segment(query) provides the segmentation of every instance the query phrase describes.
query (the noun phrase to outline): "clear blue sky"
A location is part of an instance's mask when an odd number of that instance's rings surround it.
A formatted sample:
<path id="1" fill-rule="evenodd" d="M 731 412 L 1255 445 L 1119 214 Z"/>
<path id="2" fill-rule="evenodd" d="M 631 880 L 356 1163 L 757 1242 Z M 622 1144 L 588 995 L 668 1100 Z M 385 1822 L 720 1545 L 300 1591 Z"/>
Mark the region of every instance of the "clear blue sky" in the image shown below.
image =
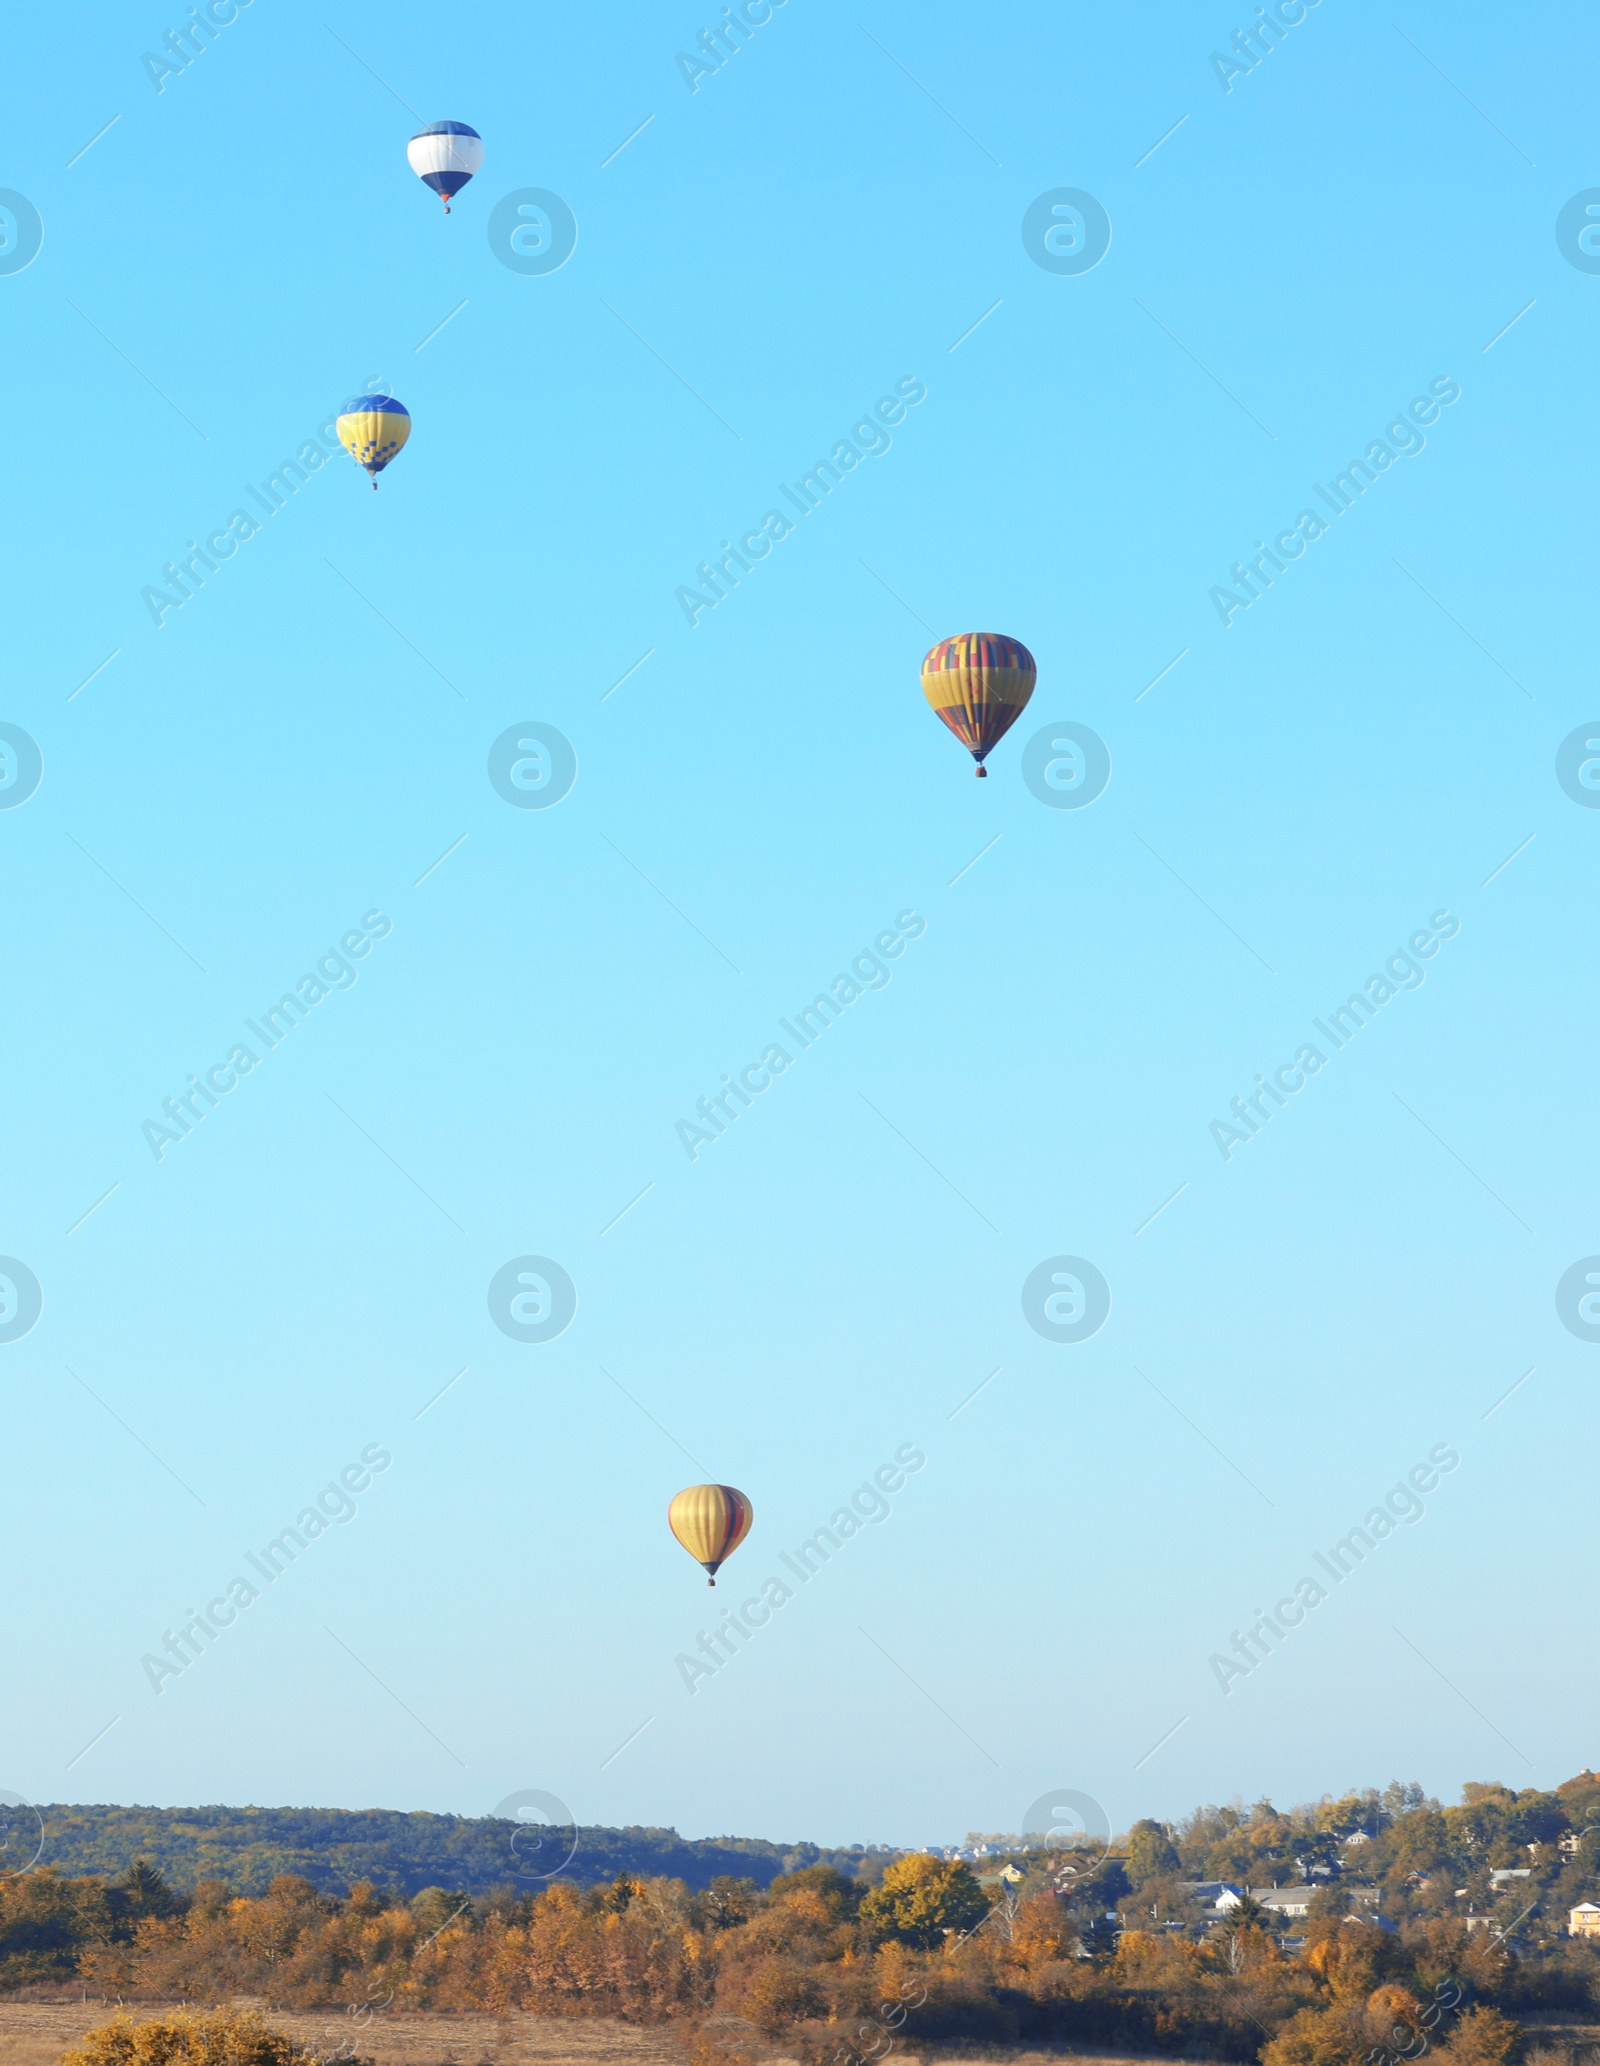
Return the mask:
<path id="1" fill-rule="evenodd" d="M 1600 710 L 1592 621 L 1598 278 L 1562 257 L 1557 213 L 1599 178 L 1589 11 L 1557 4 L 1523 37 L 1481 9 L 1314 7 L 1227 90 L 1211 57 L 1256 10 L 783 6 L 692 92 L 676 59 L 720 14 L 638 6 L 583 16 L 341 0 L 325 21 L 256 0 L 158 92 L 143 61 L 173 21 L 152 4 L 20 14 L 8 30 L 3 184 L 39 210 L 43 251 L 0 283 L 12 394 L 4 719 L 39 744 L 43 782 L 0 821 L 8 936 L 6 1185 L 0 1245 L 43 1285 L 43 1317 L 0 1350 L 9 1646 L 0 1783 L 33 1799 L 388 1805 L 481 1813 L 520 1788 L 555 1793 L 583 1820 L 846 1841 L 949 1842 L 1068 1787 L 1132 1815 L 1401 1778 L 1552 1783 L 1595 1759 L 1596 1660 L 1579 1632 L 1593 1525 L 1575 1467 L 1593 1431 L 1597 1349 L 1560 1324 L 1556 1281 L 1594 1250 L 1594 857 L 1600 822 L 1557 784 L 1559 744 Z M 376 493 L 339 452 L 157 626 L 142 596 L 369 381 L 406 402 L 415 431 Z M 968 628 L 1012 633 L 1038 657 L 1035 700 L 980 783 L 919 694 L 922 651 Z M 732 1662 L 688 1691 L 675 1659 L 907 1443 L 928 1461 Z M 892 970 L 693 1162 L 676 1128 L 903 912 L 925 921 Z M 692 628 L 674 595 L 902 381 L 927 389 L 891 435 Z M 188 1670 L 153 1689 L 142 1661 L 371 1444 L 393 1461 Z M 142 1128 L 369 912 L 391 922 L 335 990 L 158 1162 Z M 1461 1463 L 1248 1677 L 1209 1663 L 1441 1443 Z M 666 1500 L 702 1476 L 744 1488 L 756 1526 L 713 1595 L 664 1529 Z M 497 201 L 526 187 L 558 193 L 579 224 L 574 256 L 534 277 L 499 264 L 485 230 Z M 1020 778 L 1026 741 L 1065 720 L 1106 742 L 1112 780 L 1088 809 L 1046 809 Z M 571 740 L 578 780 L 553 809 L 512 809 L 487 779 L 490 743 L 529 720 Z M 515 1342 L 489 1320 L 490 1278 L 530 1253 L 571 1274 L 577 1317 L 554 1341 Z M 1065 186 L 1108 211 L 1110 252 L 1079 275 L 1036 265 L 1020 233 L 1031 202 Z M 1110 1318 L 1076 1345 L 1027 1325 L 1022 1282 L 1061 1254 L 1104 1273 Z M 1442 911 L 1459 927 L 1342 1050 L 1311 1028 Z M 405 164 L 411 131 L 446 117 L 482 131 L 485 166 L 447 219 Z M 1460 392 L 1338 517 L 1315 495 L 1437 382 Z M 1328 1063 L 1225 1161 L 1211 1125 L 1308 1041 Z M 1226 626 L 1209 591 L 1311 509 L 1327 523 Z"/>

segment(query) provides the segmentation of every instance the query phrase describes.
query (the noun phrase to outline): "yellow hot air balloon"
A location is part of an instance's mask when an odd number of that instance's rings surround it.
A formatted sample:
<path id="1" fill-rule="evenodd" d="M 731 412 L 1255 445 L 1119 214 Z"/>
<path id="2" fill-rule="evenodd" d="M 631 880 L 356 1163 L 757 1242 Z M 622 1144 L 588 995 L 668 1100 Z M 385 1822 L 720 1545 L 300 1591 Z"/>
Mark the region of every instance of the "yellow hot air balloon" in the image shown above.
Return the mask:
<path id="1" fill-rule="evenodd" d="M 939 717 L 976 759 L 978 777 L 985 777 L 984 759 L 1021 713 L 1033 693 L 1037 672 L 1032 654 L 1016 639 L 995 633 L 971 633 L 945 639 L 928 652 L 922 664 L 921 681 L 926 698 Z"/>
<path id="2" fill-rule="evenodd" d="M 677 1541 L 708 1571 L 708 1584 L 715 1586 L 715 1572 L 747 1535 L 754 1515 L 750 1501 L 743 1493 L 727 1485 L 700 1484 L 679 1492 L 669 1504 L 668 1523 Z"/>

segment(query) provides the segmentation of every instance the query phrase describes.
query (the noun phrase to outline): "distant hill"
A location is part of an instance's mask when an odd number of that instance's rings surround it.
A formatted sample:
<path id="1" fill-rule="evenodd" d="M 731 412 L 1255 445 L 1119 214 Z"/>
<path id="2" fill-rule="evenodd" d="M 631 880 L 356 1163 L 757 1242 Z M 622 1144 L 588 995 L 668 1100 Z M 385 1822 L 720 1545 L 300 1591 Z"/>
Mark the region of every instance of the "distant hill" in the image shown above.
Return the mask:
<path id="1" fill-rule="evenodd" d="M 278 1874 L 302 1875 L 321 1891 L 341 1893 L 362 1878 L 407 1897 L 430 1885 L 478 1895 L 509 1885 L 536 1892 L 546 1871 L 586 1885 L 613 1880 L 621 1872 L 682 1878 L 692 1888 L 705 1888 L 716 1875 L 748 1876 L 764 1888 L 777 1875 L 820 1862 L 851 1871 L 864 1863 L 864 1852 L 737 1838 L 685 1840 L 673 1829 L 583 1827 L 552 1841 L 511 1821 L 395 1811 L 238 1807 L 163 1808 L 107 1805 L 40 1805 L 46 1836 L 40 1864 L 68 1874 L 119 1875 L 140 1857 L 157 1866 L 175 1887 L 186 1891 L 204 1877 L 224 1878 L 240 1894 L 261 1894 Z M 575 1835 L 576 1847 L 562 1864 Z"/>

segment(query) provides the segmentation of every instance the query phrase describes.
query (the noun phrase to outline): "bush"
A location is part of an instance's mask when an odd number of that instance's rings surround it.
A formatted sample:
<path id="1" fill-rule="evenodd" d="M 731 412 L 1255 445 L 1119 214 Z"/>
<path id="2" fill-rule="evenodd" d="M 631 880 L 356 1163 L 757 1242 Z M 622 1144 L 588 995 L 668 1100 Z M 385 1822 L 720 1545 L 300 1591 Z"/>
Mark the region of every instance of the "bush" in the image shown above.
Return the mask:
<path id="1" fill-rule="evenodd" d="M 775 2038 L 793 2024 L 825 2014 L 827 2003 L 823 1992 L 811 1970 L 782 1957 L 768 1957 L 757 1967 L 745 1996 L 742 2012 L 764 2037 Z"/>
<path id="2" fill-rule="evenodd" d="M 1440 2060 L 1450 2062 L 1450 2066 L 1505 2066 L 1520 2058 L 1523 2046 L 1523 2034 L 1520 2026 L 1491 2006 L 1475 2006 L 1467 2009 L 1437 2056 Z"/>
<path id="3" fill-rule="evenodd" d="M 141 2022 L 121 2013 L 62 2057 L 62 2066 L 312 2066 L 313 2054 L 286 2036 L 273 2031 L 256 2013 L 224 2009 L 205 2014 L 183 2011 Z"/>

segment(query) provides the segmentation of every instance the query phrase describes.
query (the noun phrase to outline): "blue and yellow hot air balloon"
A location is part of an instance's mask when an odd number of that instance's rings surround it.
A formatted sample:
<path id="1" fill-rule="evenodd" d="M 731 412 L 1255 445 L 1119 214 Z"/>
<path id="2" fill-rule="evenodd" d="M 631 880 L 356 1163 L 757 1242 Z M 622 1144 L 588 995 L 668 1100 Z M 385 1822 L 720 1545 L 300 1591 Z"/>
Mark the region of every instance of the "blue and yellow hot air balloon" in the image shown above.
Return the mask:
<path id="1" fill-rule="evenodd" d="M 376 490 L 377 476 L 397 455 L 409 438 L 411 427 L 410 414 L 401 402 L 384 394 L 362 394 L 347 401 L 337 418 L 336 429 L 341 444 L 368 473 Z"/>
<path id="2" fill-rule="evenodd" d="M 929 705 L 977 761 L 977 776 L 985 777 L 984 759 L 1026 707 L 1035 686 L 1037 671 L 1032 654 L 1016 639 L 995 633 L 970 633 L 942 640 L 927 654 L 922 664 L 921 683 Z"/>
<path id="3" fill-rule="evenodd" d="M 450 213 L 449 201 L 478 172 L 483 160 L 483 142 L 478 132 L 463 122 L 447 121 L 428 125 L 412 138 L 406 147 L 409 164 L 420 179 L 441 196 L 446 214 Z"/>

